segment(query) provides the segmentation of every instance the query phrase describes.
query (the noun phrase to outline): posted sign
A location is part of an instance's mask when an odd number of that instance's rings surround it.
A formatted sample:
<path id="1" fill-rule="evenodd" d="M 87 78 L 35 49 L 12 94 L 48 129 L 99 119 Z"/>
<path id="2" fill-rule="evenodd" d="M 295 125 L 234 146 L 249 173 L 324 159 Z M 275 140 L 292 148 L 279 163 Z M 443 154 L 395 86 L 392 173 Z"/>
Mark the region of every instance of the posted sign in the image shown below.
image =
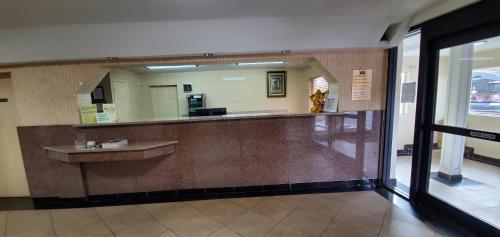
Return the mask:
<path id="1" fill-rule="evenodd" d="M 353 70 L 352 87 L 352 100 L 371 100 L 372 92 L 372 71 L 373 70 L 370 69 L 366 70 Z"/>

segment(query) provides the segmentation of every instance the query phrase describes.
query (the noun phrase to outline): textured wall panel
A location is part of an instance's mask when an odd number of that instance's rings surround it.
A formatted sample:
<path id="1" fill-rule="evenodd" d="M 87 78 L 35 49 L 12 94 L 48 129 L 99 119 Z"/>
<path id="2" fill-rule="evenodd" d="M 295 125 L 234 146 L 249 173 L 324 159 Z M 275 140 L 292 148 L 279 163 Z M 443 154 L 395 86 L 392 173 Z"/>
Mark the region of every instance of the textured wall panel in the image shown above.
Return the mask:
<path id="1" fill-rule="evenodd" d="M 387 50 L 377 48 L 370 48 L 368 49 L 346 49 L 304 52 L 295 52 L 287 54 L 268 53 L 264 54 L 230 55 L 209 57 L 195 56 L 178 57 L 144 58 L 109 60 L 81 61 L 50 63 L 31 64 L 3 67 L 11 71 L 19 110 L 20 125 L 74 124 L 79 123 L 79 115 L 75 95 L 79 92 L 85 91 L 89 92 L 104 76 L 108 70 L 107 67 L 126 65 L 193 63 L 229 63 L 247 61 L 280 60 L 306 60 L 312 58 L 317 59 L 323 66 L 339 83 L 339 111 L 346 111 L 383 110 L 385 105 L 387 58 Z M 373 78 L 372 99 L 365 101 L 351 101 L 351 89 L 352 73 L 353 69 L 373 69 Z"/>

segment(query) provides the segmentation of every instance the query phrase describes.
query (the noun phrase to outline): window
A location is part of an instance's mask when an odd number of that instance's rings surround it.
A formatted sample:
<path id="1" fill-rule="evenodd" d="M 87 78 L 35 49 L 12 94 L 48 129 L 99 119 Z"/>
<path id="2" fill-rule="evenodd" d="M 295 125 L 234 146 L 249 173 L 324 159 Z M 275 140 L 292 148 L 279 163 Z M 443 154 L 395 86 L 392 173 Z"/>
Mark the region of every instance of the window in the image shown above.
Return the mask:
<path id="1" fill-rule="evenodd" d="M 469 113 L 481 115 L 482 114 L 500 116 L 500 68 L 487 68 L 489 69 L 473 70 L 472 74 L 472 78 L 470 94 L 470 100 Z"/>
<path id="2" fill-rule="evenodd" d="M 317 77 L 310 81 L 310 87 L 309 85 L 310 91 L 309 95 L 311 95 L 317 91 L 318 90 L 322 91 L 320 92 L 324 92 L 328 91 L 328 83 L 324 77 Z"/>

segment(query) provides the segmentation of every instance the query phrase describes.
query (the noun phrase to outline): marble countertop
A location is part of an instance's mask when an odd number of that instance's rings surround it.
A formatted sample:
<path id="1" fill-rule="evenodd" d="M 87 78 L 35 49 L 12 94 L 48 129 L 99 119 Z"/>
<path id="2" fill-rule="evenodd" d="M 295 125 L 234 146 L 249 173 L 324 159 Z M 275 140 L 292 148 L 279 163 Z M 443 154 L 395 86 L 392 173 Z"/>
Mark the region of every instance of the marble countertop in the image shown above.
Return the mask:
<path id="1" fill-rule="evenodd" d="M 115 149 L 92 148 L 88 149 L 77 149 L 72 145 L 50 146 L 44 146 L 43 148 L 47 150 L 62 153 L 68 154 L 89 153 L 117 152 L 130 151 L 141 151 L 153 149 L 171 145 L 177 144 L 177 141 L 154 141 L 152 142 L 141 142 L 131 143 L 125 146 Z"/>
<path id="2" fill-rule="evenodd" d="M 327 113 L 248 113 L 232 114 L 213 116 L 204 116 L 186 117 L 172 118 L 153 120 L 112 123 L 88 124 L 84 124 L 72 125 L 77 128 L 96 127 L 119 126 L 133 125 L 150 124 L 159 124 L 178 123 L 193 122 L 212 121 L 231 120 L 252 119 L 269 118 L 292 117 L 306 117 L 313 116 L 336 115 L 341 115 L 352 114 L 349 112 L 336 112 L 334 113 L 331 112 Z"/>

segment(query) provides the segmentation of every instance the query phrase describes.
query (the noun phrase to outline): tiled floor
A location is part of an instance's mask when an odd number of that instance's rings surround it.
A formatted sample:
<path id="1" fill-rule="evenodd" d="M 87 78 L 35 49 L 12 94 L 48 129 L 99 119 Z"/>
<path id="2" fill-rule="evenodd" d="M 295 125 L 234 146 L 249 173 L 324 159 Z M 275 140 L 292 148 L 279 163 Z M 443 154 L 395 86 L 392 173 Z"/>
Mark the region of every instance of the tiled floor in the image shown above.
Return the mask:
<path id="1" fill-rule="evenodd" d="M 462 175 L 467 178 L 482 183 L 475 185 L 465 185 L 451 186 L 438 182 L 430 178 L 429 193 L 457 207 L 494 225 L 500 229 L 500 167 L 498 167 L 475 161 L 465 159 L 463 164 Z M 397 180 L 402 183 L 408 186 L 410 181 L 411 160 L 411 156 L 402 156 L 397 158 Z M 433 158 L 431 168 L 431 172 L 437 172 L 439 168 L 440 151 L 436 149 L 433 153 Z"/>
<path id="2" fill-rule="evenodd" d="M 441 236 L 430 227 L 394 205 L 373 191 L 351 192 L 281 196 L 212 200 L 135 205 L 73 209 L 16 211 L 0 212 L 0 237 L 28 236 L 45 237 L 43 236 L 77 237 L 90 236 L 94 237 L 117 236 L 164 237 L 257 237 L 261 236 L 272 237 L 295 237 L 318 236 L 328 237 L 339 236 L 420 236 Z"/>

